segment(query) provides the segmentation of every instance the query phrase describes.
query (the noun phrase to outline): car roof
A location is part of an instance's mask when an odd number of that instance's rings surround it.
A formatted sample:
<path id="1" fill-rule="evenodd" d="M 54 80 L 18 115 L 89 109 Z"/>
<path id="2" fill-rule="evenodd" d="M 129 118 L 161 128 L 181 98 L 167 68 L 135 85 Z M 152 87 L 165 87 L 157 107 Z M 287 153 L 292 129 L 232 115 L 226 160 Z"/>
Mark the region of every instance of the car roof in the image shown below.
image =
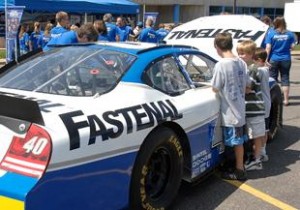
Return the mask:
<path id="1" fill-rule="evenodd" d="M 135 55 L 150 51 L 164 48 L 166 49 L 173 50 L 175 51 L 183 48 L 187 49 L 198 50 L 197 48 L 191 46 L 185 45 L 176 45 L 178 44 L 172 45 L 163 43 L 159 43 L 155 44 L 155 43 L 135 42 L 129 42 L 131 41 L 125 42 L 105 42 L 97 41 L 99 42 L 86 43 L 82 43 L 63 45 L 53 45 L 53 47 L 75 46 L 86 46 L 95 47 L 100 46 L 107 49 L 115 50 L 128 53 L 135 54 Z"/>

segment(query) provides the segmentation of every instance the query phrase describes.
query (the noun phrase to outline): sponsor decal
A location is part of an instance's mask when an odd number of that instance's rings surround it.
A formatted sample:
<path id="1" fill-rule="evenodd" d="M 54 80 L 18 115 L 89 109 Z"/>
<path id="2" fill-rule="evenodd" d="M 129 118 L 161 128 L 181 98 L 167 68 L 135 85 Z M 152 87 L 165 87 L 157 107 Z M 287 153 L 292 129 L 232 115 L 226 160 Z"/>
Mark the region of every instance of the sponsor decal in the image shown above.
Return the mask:
<path id="1" fill-rule="evenodd" d="M 172 104 L 170 100 L 166 100 L 164 101 L 160 101 L 142 104 L 115 110 L 111 111 L 107 111 L 103 113 L 99 116 L 95 114 L 86 116 L 86 119 L 82 121 L 75 121 L 74 117 L 85 116 L 81 110 L 74 111 L 62 114 L 59 115 L 61 119 L 66 127 L 69 135 L 70 143 L 70 150 L 72 150 L 80 148 L 80 139 L 79 130 L 89 127 L 90 131 L 90 135 L 88 145 L 96 144 L 96 138 L 101 136 L 103 142 L 104 141 L 116 138 L 120 136 L 124 132 L 128 134 L 132 133 L 135 125 L 137 130 L 137 131 L 152 127 L 156 124 L 155 123 L 159 124 L 168 120 L 174 120 L 182 118 L 182 114 L 178 112 L 177 108 Z"/>
<path id="2" fill-rule="evenodd" d="M 264 34 L 264 31 L 245 30 L 245 31 L 237 29 L 193 29 L 195 30 L 179 31 L 172 31 L 170 32 L 171 34 L 168 39 L 170 40 L 174 39 L 176 40 L 180 39 L 199 38 L 213 38 L 217 35 L 216 34 L 224 32 L 228 32 L 232 34 L 232 38 L 235 39 L 241 40 L 242 39 L 252 39 L 253 41 L 257 40 L 260 36 Z"/>
<path id="3" fill-rule="evenodd" d="M 203 173 L 205 171 L 209 168 L 210 168 L 211 164 L 212 154 L 206 150 L 204 150 L 202 151 L 195 155 L 194 154 L 192 158 L 193 160 L 192 164 L 193 172 L 193 176 L 195 176 L 197 174 Z"/>

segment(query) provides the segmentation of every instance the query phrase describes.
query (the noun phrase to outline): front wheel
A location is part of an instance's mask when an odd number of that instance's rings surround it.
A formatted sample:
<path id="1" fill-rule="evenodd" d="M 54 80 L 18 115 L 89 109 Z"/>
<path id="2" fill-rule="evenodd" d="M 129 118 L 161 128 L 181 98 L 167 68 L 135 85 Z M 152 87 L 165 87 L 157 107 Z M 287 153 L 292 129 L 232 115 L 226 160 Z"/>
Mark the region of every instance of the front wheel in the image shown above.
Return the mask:
<path id="1" fill-rule="evenodd" d="M 181 144 L 176 134 L 170 128 L 160 128 L 155 131 L 146 139 L 141 148 L 136 159 L 132 173 L 132 177 L 130 191 L 130 209 L 164 209 L 168 207 L 176 197 L 181 181 L 183 170 L 183 156 Z"/>

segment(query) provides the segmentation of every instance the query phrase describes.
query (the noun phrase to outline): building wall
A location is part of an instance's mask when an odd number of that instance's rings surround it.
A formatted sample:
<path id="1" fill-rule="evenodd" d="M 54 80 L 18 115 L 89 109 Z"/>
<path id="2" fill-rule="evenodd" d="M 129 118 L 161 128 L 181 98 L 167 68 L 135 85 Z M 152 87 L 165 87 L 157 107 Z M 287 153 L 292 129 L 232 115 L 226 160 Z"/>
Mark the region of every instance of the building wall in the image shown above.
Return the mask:
<path id="1" fill-rule="evenodd" d="M 220 13 L 217 11 L 233 13 L 234 0 L 133 0 L 141 5 L 140 14 L 139 18 L 142 20 L 143 14 L 144 11 L 149 12 L 157 12 L 159 13 L 157 22 L 162 22 L 166 23 L 173 22 L 174 18 L 174 5 L 176 4 L 180 5 L 180 9 L 179 22 L 186 22 L 199 17 L 217 14 Z M 268 15 L 272 18 L 278 15 L 283 15 L 284 4 L 289 2 L 293 2 L 293 0 L 268 0 L 270 1 L 262 0 L 236 0 L 236 13 L 241 14 L 249 14 L 254 15 L 258 17 L 264 14 Z M 214 7 L 214 12 L 212 12 L 212 7 Z"/>

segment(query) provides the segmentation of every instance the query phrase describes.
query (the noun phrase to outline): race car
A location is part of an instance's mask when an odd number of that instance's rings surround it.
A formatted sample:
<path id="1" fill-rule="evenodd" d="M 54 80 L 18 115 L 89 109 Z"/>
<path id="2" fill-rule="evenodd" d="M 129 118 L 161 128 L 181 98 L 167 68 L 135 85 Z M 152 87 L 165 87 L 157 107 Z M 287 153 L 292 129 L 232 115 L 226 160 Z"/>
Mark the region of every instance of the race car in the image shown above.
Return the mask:
<path id="1" fill-rule="evenodd" d="M 165 209 L 171 205 L 183 180 L 192 182 L 212 172 L 223 160 L 224 147 L 221 133 L 219 111 L 220 101 L 209 84 L 216 60 L 192 47 L 179 45 L 160 45 L 141 43 L 91 43 L 57 47 L 47 52 L 39 52 L 24 60 L 4 66 L 0 71 L 0 209 L 13 210 L 66 210 Z"/>

